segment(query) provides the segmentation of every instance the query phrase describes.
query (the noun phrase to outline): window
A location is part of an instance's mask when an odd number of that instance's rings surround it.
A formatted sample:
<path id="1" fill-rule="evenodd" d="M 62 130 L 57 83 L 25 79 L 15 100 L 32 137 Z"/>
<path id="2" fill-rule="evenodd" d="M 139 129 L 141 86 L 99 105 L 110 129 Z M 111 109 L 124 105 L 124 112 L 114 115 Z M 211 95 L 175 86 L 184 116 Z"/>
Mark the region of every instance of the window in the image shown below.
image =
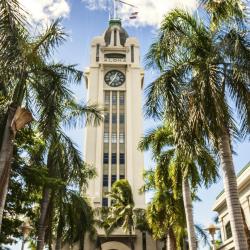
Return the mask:
<path id="1" fill-rule="evenodd" d="M 117 30 L 115 28 L 114 33 L 114 46 L 117 46 Z"/>
<path id="2" fill-rule="evenodd" d="M 120 133 L 119 136 L 119 140 L 120 144 L 126 143 L 125 142 L 125 134 L 124 133 Z"/>
<path id="3" fill-rule="evenodd" d="M 105 104 L 108 105 L 109 105 L 110 100 L 110 96 L 109 93 L 106 92 L 105 95 Z"/>
<path id="4" fill-rule="evenodd" d="M 113 184 L 116 180 L 117 179 L 116 175 L 112 175 L 111 178 L 111 185 L 113 185 Z"/>
<path id="5" fill-rule="evenodd" d="M 109 154 L 108 153 L 104 153 L 103 160 L 103 161 L 104 164 L 108 164 L 109 162 Z"/>
<path id="6" fill-rule="evenodd" d="M 121 92 L 120 95 L 120 105 L 124 105 L 125 101 L 125 98 L 124 93 Z"/>
<path id="7" fill-rule="evenodd" d="M 117 163 L 116 154 L 117 153 L 112 153 L 112 164 L 116 164 Z"/>
<path id="8" fill-rule="evenodd" d="M 117 93 L 116 92 L 112 92 L 112 104 L 115 105 L 117 104 Z"/>
<path id="9" fill-rule="evenodd" d="M 108 175 L 103 175 L 103 187 L 108 187 Z"/>
<path id="10" fill-rule="evenodd" d="M 120 179 L 125 179 L 125 175 L 120 175 Z"/>
<path id="11" fill-rule="evenodd" d="M 226 237 L 226 239 L 228 239 L 232 237 L 232 234 L 230 222 L 228 222 L 225 227 Z"/>
<path id="12" fill-rule="evenodd" d="M 117 123 L 117 115 L 118 114 L 114 113 L 112 115 L 112 122 L 113 124 Z"/>
<path id="13" fill-rule="evenodd" d="M 104 121 L 105 123 L 109 123 L 109 114 L 107 112 L 105 115 Z"/>
<path id="14" fill-rule="evenodd" d="M 108 207 L 108 198 L 103 198 L 102 201 L 102 206 L 104 207 Z"/>
<path id="15" fill-rule="evenodd" d="M 125 164 L 125 154 L 124 153 L 120 153 L 120 164 Z"/>
<path id="16" fill-rule="evenodd" d="M 134 45 L 131 45 L 131 62 L 134 62 Z"/>
<path id="17" fill-rule="evenodd" d="M 96 49 L 96 62 L 99 62 L 99 56 L 100 46 L 101 45 L 97 44 Z"/>
<path id="18" fill-rule="evenodd" d="M 117 143 L 117 134 L 116 133 L 112 133 L 112 143 Z"/>
<path id="19" fill-rule="evenodd" d="M 125 117 L 124 114 L 120 114 L 120 123 L 123 124 L 124 124 Z"/>
<path id="20" fill-rule="evenodd" d="M 109 141 L 109 133 L 108 132 L 104 132 L 104 143 L 108 143 Z"/>

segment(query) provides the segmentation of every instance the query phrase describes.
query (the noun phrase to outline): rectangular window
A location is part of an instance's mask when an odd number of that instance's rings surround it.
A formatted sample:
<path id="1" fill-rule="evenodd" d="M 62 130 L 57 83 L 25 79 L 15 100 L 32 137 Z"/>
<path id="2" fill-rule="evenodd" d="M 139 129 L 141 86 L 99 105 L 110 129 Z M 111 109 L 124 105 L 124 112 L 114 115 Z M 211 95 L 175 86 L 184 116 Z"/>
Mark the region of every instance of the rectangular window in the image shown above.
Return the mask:
<path id="1" fill-rule="evenodd" d="M 103 175 L 103 187 L 108 187 L 108 181 L 109 183 L 108 179 L 108 175 Z"/>
<path id="2" fill-rule="evenodd" d="M 125 143 L 125 134 L 124 133 L 120 133 L 119 136 L 119 143 L 121 144 Z"/>
<path id="3" fill-rule="evenodd" d="M 102 206 L 104 207 L 108 207 L 108 198 L 103 198 L 102 201 Z"/>
<path id="4" fill-rule="evenodd" d="M 109 123 L 109 113 L 106 113 L 105 116 L 104 121 L 105 123 Z"/>
<path id="5" fill-rule="evenodd" d="M 99 62 L 99 56 L 100 46 L 101 45 L 97 44 L 96 49 L 96 62 Z"/>
<path id="6" fill-rule="evenodd" d="M 109 105 L 110 101 L 110 94 L 107 92 L 105 92 L 105 104 L 108 105 Z"/>
<path id="7" fill-rule="evenodd" d="M 131 45 L 131 61 L 133 64 L 134 60 L 134 45 Z"/>
<path id="8" fill-rule="evenodd" d="M 124 153 L 120 153 L 120 164 L 125 164 L 125 154 Z"/>
<path id="9" fill-rule="evenodd" d="M 117 162 L 117 160 L 116 153 L 112 153 L 112 164 L 116 164 Z"/>
<path id="10" fill-rule="evenodd" d="M 113 184 L 116 180 L 117 179 L 116 175 L 112 175 L 111 178 L 111 185 L 113 185 Z"/>
<path id="11" fill-rule="evenodd" d="M 112 133 L 112 143 L 117 143 L 117 134 L 116 133 Z"/>
<path id="12" fill-rule="evenodd" d="M 108 132 L 104 132 L 104 143 L 108 143 L 109 141 L 109 133 Z"/>
<path id="13" fill-rule="evenodd" d="M 108 164 L 109 162 L 109 154 L 108 153 L 104 153 L 103 160 L 103 161 L 104 164 Z"/>
<path id="14" fill-rule="evenodd" d="M 120 179 L 125 179 L 125 175 L 120 175 Z"/>
<path id="15" fill-rule="evenodd" d="M 112 115 L 112 123 L 115 124 L 117 123 L 117 115 L 118 114 L 114 113 Z"/>
<path id="16" fill-rule="evenodd" d="M 114 33 L 114 46 L 117 46 L 117 30 L 115 28 Z"/>
<path id="17" fill-rule="evenodd" d="M 125 118 L 124 114 L 120 114 L 120 124 L 124 124 Z"/>
<path id="18" fill-rule="evenodd" d="M 112 104 L 115 105 L 117 104 L 117 93 L 116 92 L 112 92 Z"/>
<path id="19" fill-rule="evenodd" d="M 124 105 L 125 103 L 125 97 L 123 92 L 120 92 L 120 98 L 119 96 L 120 100 L 120 105 Z"/>

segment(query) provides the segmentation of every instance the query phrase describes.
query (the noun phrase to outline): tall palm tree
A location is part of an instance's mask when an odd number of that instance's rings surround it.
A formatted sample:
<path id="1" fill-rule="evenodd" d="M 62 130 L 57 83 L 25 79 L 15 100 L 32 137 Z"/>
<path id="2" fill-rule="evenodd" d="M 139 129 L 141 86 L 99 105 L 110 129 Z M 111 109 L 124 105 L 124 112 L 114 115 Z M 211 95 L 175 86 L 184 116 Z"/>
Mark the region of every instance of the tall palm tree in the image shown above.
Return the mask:
<path id="1" fill-rule="evenodd" d="M 134 242 L 132 233 L 135 228 L 135 222 L 134 203 L 132 191 L 131 187 L 127 180 L 117 180 L 113 185 L 110 193 L 109 196 L 111 199 L 112 207 L 110 207 L 109 214 L 107 218 L 107 221 L 109 225 L 109 231 L 113 230 L 113 229 L 121 226 L 124 231 L 129 233 L 131 250 L 134 250 Z"/>
<path id="2" fill-rule="evenodd" d="M 225 4 L 226 10 L 217 6 L 215 1 L 210 0 L 203 11 L 208 18 L 206 25 L 198 17 L 181 10 L 174 10 L 165 17 L 162 23 L 158 40 L 151 47 L 147 57 L 150 67 L 154 67 L 159 70 L 160 76 L 147 89 L 148 98 L 146 104 L 148 115 L 161 117 L 162 115 L 173 122 L 177 141 L 180 146 L 182 142 L 192 145 L 193 138 L 204 138 L 210 142 L 219 153 L 224 178 L 224 186 L 234 242 L 236 249 L 247 249 L 247 245 L 237 190 L 237 182 L 232 157 L 231 139 L 239 134 L 248 135 L 250 122 L 250 96 L 249 86 L 250 60 L 249 39 L 245 30 L 243 9 L 240 10 L 241 16 L 234 12 L 233 3 L 242 1 L 218 1 L 230 4 Z M 232 113 L 231 102 L 235 105 L 235 114 L 239 115 L 242 129 L 238 131 Z M 218 16 L 214 10 L 218 8 L 223 12 L 222 16 Z M 188 131 L 190 136 L 186 136 Z"/>
<path id="3" fill-rule="evenodd" d="M 214 159 L 204 143 L 203 145 L 193 141 L 195 150 L 193 150 L 188 156 L 186 153 L 186 147 L 175 144 L 173 129 L 168 123 L 166 125 L 151 131 L 143 138 L 139 145 L 140 149 L 144 150 L 149 148 L 151 146 L 155 158 L 157 162 L 156 175 L 157 188 L 161 191 L 161 195 L 169 189 L 176 194 L 182 190 L 182 195 L 186 218 L 186 222 L 189 242 L 190 249 L 196 249 L 196 244 L 195 227 L 193 219 L 193 210 L 190 184 L 194 190 L 200 185 L 204 184 L 207 186 L 215 181 L 218 175 L 217 170 L 217 166 Z"/>
<path id="4" fill-rule="evenodd" d="M 1 86 L 0 97 L 2 102 L 0 124 L 2 128 L 0 138 L 0 231 L 4 205 L 8 187 L 8 183 L 11 167 L 12 151 L 16 133 L 29 122 L 31 121 L 32 116 L 39 121 L 39 128 L 49 142 L 49 131 L 54 131 L 60 128 L 60 123 L 63 119 L 67 125 L 75 125 L 81 116 L 80 114 L 86 114 L 87 120 L 95 120 L 100 118 L 100 114 L 97 108 L 93 106 L 80 105 L 75 102 L 69 87 L 70 84 L 79 83 L 82 78 L 82 72 L 76 69 L 75 65 L 64 65 L 60 63 L 55 63 L 51 60 L 54 49 L 58 47 L 65 39 L 66 35 L 58 21 L 51 24 L 44 32 L 34 37 L 30 33 L 26 28 L 27 24 L 21 9 L 17 0 L 0 0 L 0 7 L 1 11 L 0 20 L 0 39 L 1 44 L 0 57 L 0 70 Z"/>

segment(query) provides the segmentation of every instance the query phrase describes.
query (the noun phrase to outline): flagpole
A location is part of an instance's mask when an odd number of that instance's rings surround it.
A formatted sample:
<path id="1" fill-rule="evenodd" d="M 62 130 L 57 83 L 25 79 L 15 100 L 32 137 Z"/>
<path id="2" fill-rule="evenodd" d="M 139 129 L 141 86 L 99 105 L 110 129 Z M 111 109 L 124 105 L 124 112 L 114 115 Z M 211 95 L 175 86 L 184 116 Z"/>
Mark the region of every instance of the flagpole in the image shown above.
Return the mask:
<path id="1" fill-rule="evenodd" d="M 117 0 L 113 0 L 114 6 L 114 17 L 112 18 L 117 19 Z"/>

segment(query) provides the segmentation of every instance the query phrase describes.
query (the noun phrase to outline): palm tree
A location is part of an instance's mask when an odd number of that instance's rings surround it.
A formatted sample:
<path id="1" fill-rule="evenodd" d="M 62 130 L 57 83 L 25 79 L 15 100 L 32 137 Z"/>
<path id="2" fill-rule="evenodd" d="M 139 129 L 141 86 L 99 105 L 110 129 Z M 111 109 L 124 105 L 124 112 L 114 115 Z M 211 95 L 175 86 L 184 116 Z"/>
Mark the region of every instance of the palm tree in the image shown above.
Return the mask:
<path id="1" fill-rule="evenodd" d="M 82 72 L 76 69 L 75 65 L 64 65 L 60 63 L 55 63 L 51 60 L 54 49 L 63 42 L 67 36 L 61 27 L 59 21 L 55 21 L 43 32 L 35 37 L 31 35 L 26 28 L 27 24 L 20 8 L 18 0 L 0 0 L 1 15 L 0 20 L 0 38 L 1 36 L 0 66 L 1 90 L 0 94 L 1 106 L 0 119 L 2 128 L 0 138 L 0 231 L 4 205 L 8 187 L 8 183 L 11 167 L 12 152 L 16 133 L 29 122 L 31 121 L 32 115 L 39 121 L 39 128 L 43 133 L 47 141 L 49 141 L 49 131 L 54 131 L 59 129 L 62 119 L 68 125 L 75 125 L 80 118 L 82 113 L 86 115 L 86 120 L 100 120 L 100 113 L 96 106 L 92 106 L 80 105 L 75 102 L 71 92 L 68 87 L 71 84 L 80 82 L 82 78 Z M 24 104 L 25 108 L 21 108 Z"/>
<path id="2" fill-rule="evenodd" d="M 127 180 L 117 180 L 113 185 L 110 193 L 109 196 L 111 199 L 112 207 L 110 207 L 109 214 L 107 218 L 107 221 L 109 225 L 109 230 L 107 231 L 111 232 L 113 229 L 121 226 L 124 231 L 129 233 L 131 250 L 134 250 L 134 242 L 132 233 L 135 228 L 135 222 L 134 203 L 132 191 L 131 187 Z"/>
<path id="3" fill-rule="evenodd" d="M 196 244 L 195 227 L 193 219 L 193 210 L 190 184 L 194 190 L 200 185 L 204 183 L 207 187 L 211 183 L 215 182 L 218 175 L 217 170 L 217 166 L 214 159 L 206 146 L 193 141 L 193 148 L 195 148 L 190 155 L 185 154 L 187 149 L 184 145 L 180 146 L 175 144 L 173 129 L 168 123 L 166 125 L 151 131 L 143 138 L 139 145 L 141 150 L 147 150 L 151 145 L 154 157 L 157 161 L 156 176 L 157 188 L 161 191 L 159 195 L 163 195 L 168 190 L 174 194 L 178 194 L 182 188 L 182 195 L 185 213 L 188 236 L 190 249 L 196 249 Z M 189 148 L 188 151 L 192 152 Z"/>
<path id="4" fill-rule="evenodd" d="M 233 3 L 242 1 L 228 1 L 227 11 L 220 10 L 224 13 L 220 18 L 213 10 L 219 8 L 216 4 L 213 6 L 208 4 L 216 1 L 210 0 L 204 11 L 211 23 L 205 24 L 199 19 L 182 10 L 174 10 L 165 17 L 161 26 L 159 38 L 151 47 L 147 57 L 150 67 L 154 67 L 159 70 L 161 75 L 147 89 L 148 98 L 146 104 L 148 116 L 163 117 L 172 121 L 179 146 L 183 142 L 192 145 L 192 140 L 204 138 L 209 141 L 219 153 L 223 172 L 226 198 L 232 228 L 232 232 L 236 249 L 247 249 L 247 245 L 238 196 L 236 177 L 232 157 L 231 139 L 240 134 L 233 118 L 230 104 L 234 103 L 235 107 L 234 111 L 239 115 L 241 123 L 241 134 L 245 135 L 249 134 L 250 117 L 249 78 L 250 61 L 249 40 L 243 23 L 244 13 L 240 15 L 233 11 Z"/>

